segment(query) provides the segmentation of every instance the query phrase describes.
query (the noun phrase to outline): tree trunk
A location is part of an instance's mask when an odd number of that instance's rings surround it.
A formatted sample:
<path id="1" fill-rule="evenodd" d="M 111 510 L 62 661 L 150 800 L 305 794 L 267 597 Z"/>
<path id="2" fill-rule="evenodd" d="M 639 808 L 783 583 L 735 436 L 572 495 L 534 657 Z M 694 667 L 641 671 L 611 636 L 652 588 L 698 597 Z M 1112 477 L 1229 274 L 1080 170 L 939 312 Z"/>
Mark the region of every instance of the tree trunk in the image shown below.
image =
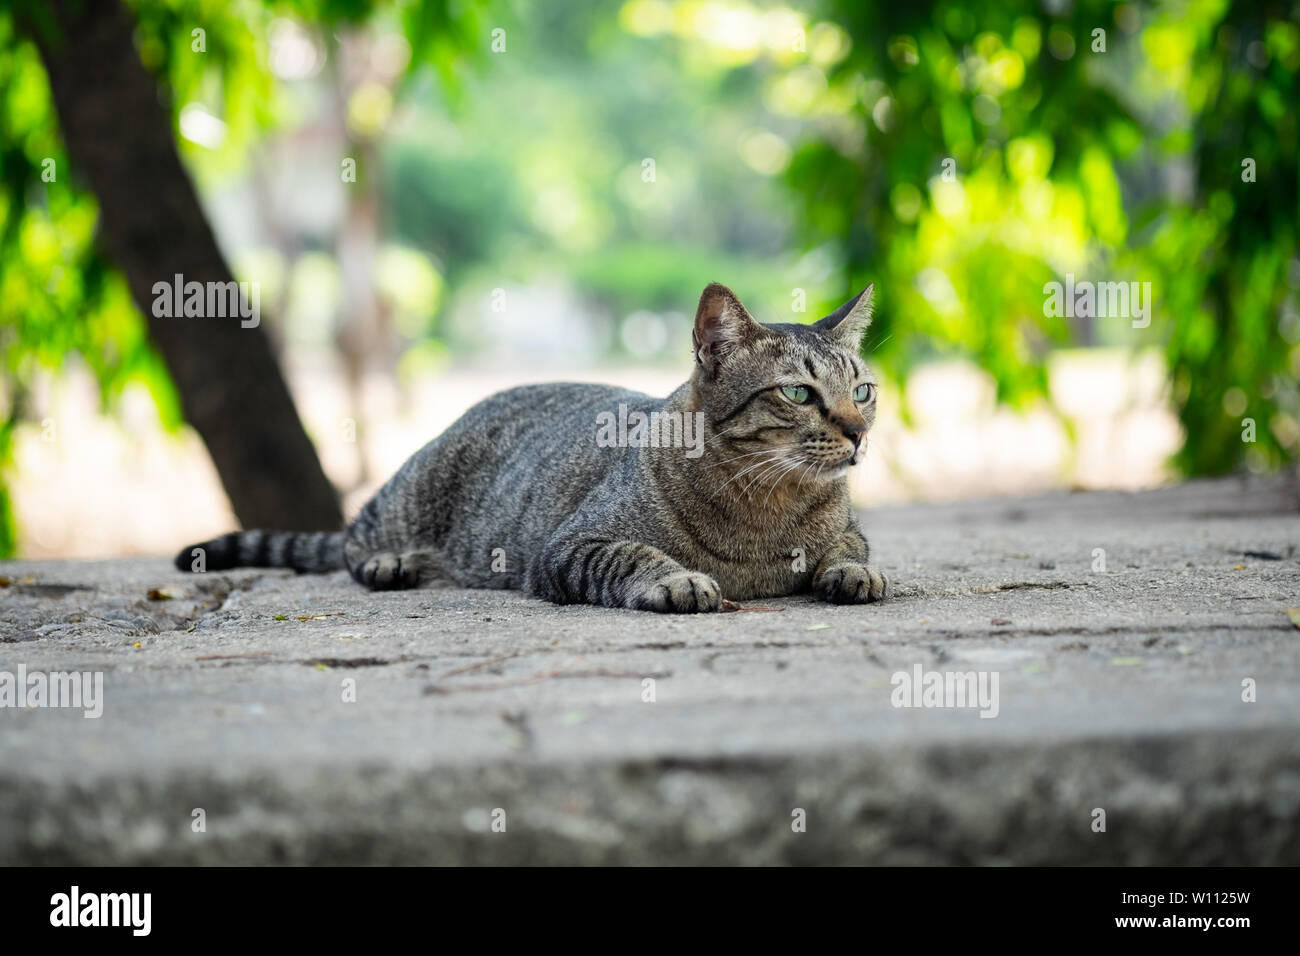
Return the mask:
<path id="1" fill-rule="evenodd" d="M 205 442 L 236 515 L 245 527 L 332 531 L 343 524 L 338 495 L 326 477 L 302 425 L 266 335 L 260 327 L 242 327 L 240 317 L 155 317 L 153 284 L 182 275 L 185 282 L 228 282 L 232 278 L 177 152 L 169 110 L 160 95 L 160 82 L 142 65 L 133 42 L 133 18 L 118 0 L 52 0 L 48 7 L 56 29 L 45 31 L 43 22 L 22 23 L 22 28 L 36 43 L 46 67 L 70 159 L 99 202 L 98 243 L 122 272 L 174 379 L 185 416 Z"/>

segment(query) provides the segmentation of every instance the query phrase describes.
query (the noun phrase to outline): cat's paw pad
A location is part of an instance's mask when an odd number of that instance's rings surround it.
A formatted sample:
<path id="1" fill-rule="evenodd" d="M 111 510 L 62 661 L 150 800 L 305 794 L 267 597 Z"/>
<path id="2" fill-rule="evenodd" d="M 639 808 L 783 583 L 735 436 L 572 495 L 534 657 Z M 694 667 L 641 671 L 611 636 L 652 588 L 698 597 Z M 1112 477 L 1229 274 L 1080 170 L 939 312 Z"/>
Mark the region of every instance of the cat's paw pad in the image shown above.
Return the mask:
<path id="1" fill-rule="evenodd" d="M 889 582 L 881 572 L 862 564 L 845 564 L 833 567 L 824 573 L 815 588 L 816 595 L 823 600 L 838 604 L 852 604 L 878 602 L 887 598 L 889 594 Z"/>
<path id="2" fill-rule="evenodd" d="M 371 590 L 403 589 L 415 587 L 418 582 L 418 570 L 412 561 L 404 563 L 403 556 L 389 552 L 383 552 L 372 556 L 362 563 L 355 573 L 357 580 Z"/>
<path id="3" fill-rule="evenodd" d="M 722 599 L 720 586 L 710 577 L 701 573 L 684 570 L 668 574 L 654 581 L 632 600 L 631 605 L 634 609 L 666 613 L 691 613 L 716 611 L 721 607 Z"/>

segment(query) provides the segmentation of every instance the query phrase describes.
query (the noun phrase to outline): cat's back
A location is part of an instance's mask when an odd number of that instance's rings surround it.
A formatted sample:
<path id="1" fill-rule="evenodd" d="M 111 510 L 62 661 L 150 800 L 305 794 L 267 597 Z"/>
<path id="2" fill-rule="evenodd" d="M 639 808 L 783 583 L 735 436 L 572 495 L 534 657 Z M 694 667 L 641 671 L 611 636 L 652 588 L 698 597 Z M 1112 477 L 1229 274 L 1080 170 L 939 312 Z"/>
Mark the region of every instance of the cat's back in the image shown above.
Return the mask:
<path id="1" fill-rule="evenodd" d="M 566 421 L 579 425 L 584 418 L 590 418 L 594 435 L 595 419 L 601 410 L 617 408 L 619 404 L 635 407 L 652 406 L 664 400 L 618 386 L 586 383 L 557 382 L 518 386 L 491 395 L 470 408 L 452 428 L 458 430 L 481 428 L 504 427 L 514 423 L 524 428 L 549 422 Z"/>
<path id="2" fill-rule="evenodd" d="M 600 447 L 597 437 L 603 413 L 615 415 L 660 407 L 665 400 L 616 386 L 565 382 L 515 387 L 492 395 L 471 407 L 460 419 L 413 457 L 403 471 L 433 469 L 442 482 L 452 478 L 463 498 L 481 505 L 493 491 L 503 491 L 505 487 L 593 481 L 623 458 L 618 449 Z"/>

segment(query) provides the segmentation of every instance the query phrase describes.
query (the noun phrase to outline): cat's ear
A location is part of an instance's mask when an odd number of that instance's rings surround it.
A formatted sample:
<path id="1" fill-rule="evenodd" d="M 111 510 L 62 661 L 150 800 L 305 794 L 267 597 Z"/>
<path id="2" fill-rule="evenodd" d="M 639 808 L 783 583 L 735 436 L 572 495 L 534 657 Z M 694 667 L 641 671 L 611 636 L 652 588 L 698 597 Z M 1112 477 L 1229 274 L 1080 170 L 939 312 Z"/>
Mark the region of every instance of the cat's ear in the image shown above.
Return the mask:
<path id="1" fill-rule="evenodd" d="M 871 323 L 873 308 L 873 283 L 857 296 L 847 301 L 831 314 L 815 323 L 815 327 L 842 347 L 855 352 L 859 350 L 862 338 Z"/>
<path id="2" fill-rule="evenodd" d="M 729 356 L 746 345 L 770 333 L 755 321 L 732 291 L 719 283 L 709 283 L 702 293 L 696 315 L 693 334 L 694 350 L 697 363 L 711 376 L 716 375 L 722 364 Z"/>

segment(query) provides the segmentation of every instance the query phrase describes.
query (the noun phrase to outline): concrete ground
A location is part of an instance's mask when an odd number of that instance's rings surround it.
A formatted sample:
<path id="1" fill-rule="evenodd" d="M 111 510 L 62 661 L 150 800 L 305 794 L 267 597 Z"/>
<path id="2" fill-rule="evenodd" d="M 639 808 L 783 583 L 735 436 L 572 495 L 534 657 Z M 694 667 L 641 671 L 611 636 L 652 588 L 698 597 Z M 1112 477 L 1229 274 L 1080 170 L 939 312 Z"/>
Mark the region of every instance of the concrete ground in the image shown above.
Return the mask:
<path id="1" fill-rule="evenodd" d="M 1087 493 L 878 510 L 862 515 L 878 561 L 897 587 L 886 605 L 835 608 L 803 598 L 751 603 L 731 614 L 671 616 L 547 604 L 512 593 L 450 589 L 368 594 L 345 578 L 256 570 L 181 576 L 164 559 L 0 564 L 0 681 L 4 672 L 102 671 L 103 715 L 36 707 L 0 709 L 0 863 L 957 863 L 1300 864 L 1300 610 L 1300 515 L 1293 483 L 1277 477 L 1203 482 L 1149 493 Z M 979 707 L 894 707 L 894 675 L 997 675 L 996 716 L 981 717 Z"/>

